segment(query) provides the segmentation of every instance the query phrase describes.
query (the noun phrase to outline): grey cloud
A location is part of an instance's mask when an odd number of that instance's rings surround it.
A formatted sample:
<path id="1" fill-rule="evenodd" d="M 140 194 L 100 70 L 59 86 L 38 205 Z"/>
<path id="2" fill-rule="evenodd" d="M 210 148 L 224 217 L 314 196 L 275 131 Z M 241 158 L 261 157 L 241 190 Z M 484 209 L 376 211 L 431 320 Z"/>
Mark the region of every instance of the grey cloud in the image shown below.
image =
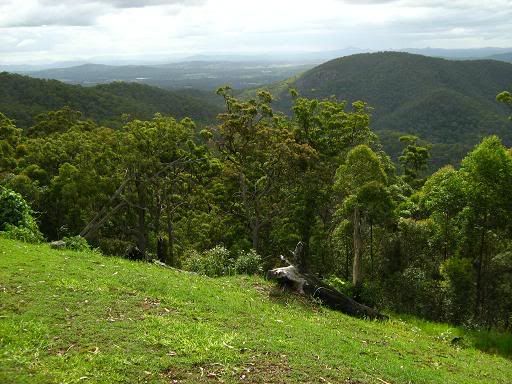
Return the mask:
<path id="1" fill-rule="evenodd" d="M 0 27 L 5 28 L 28 27 L 53 26 L 89 26 L 95 24 L 96 19 L 104 12 L 104 8 L 96 4 L 71 5 L 61 5 L 47 6 L 35 5 L 29 8 L 23 9 L 18 12 L 11 12 L 8 17 L 0 18 Z"/>
<path id="2" fill-rule="evenodd" d="M 380 4 L 395 3 L 401 0 L 337 0 L 347 4 L 362 5 L 371 5 Z"/>
<path id="3" fill-rule="evenodd" d="M 72 5 L 81 4 L 100 4 L 116 8 L 140 8 L 152 6 L 160 6 L 164 5 L 177 6 L 195 6 L 203 4 L 206 0 L 108 0 L 104 1 L 94 0 L 75 0 Z M 40 0 L 40 4 L 45 5 L 59 5 L 63 4 L 63 1 L 55 0 Z"/>
<path id="4" fill-rule="evenodd" d="M 92 26 L 96 24 L 96 20 L 101 16 L 115 11 L 115 9 L 140 8 L 152 6 L 163 6 L 167 9 L 172 9 L 174 13 L 178 13 L 181 7 L 190 6 L 195 6 L 203 4 L 205 0 L 109 0 L 105 1 L 95 0 L 74 0 L 72 3 L 59 0 L 38 0 L 28 11 L 10 16 L 4 19 L 0 18 L 0 27 L 5 28 L 28 27 L 53 26 Z M 7 4 L 13 6 L 15 2 L 8 0 L 0 0 L 0 9 Z"/>
<path id="5" fill-rule="evenodd" d="M 78 14 L 60 13 L 58 14 L 40 14 L 30 15 L 6 22 L 0 24 L 0 27 L 5 28 L 30 27 L 55 26 L 61 26 L 63 27 L 68 26 L 85 27 L 94 25 L 98 14 Z"/>

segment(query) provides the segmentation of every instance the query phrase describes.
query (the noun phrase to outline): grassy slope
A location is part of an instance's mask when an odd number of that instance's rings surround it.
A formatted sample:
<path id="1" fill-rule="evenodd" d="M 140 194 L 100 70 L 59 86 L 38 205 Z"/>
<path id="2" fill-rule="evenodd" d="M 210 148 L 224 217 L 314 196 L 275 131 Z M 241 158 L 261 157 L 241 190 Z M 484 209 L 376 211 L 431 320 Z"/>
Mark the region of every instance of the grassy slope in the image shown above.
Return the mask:
<path id="1" fill-rule="evenodd" d="M 211 382 L 288 383 L 296 382 L 327 383 L 509 383 L 512 376 L 512 362 L 505 358 L 481 352 L 468 345 L 462 348 L 453 347 L 449 341 L 458 331 L 443 325 L 395 320 L 385 323 L 363 321 L 303 303 L 296 297 L 273 292 L 269 284 L 259 278 L 237 277 L 210 279 L 186 273 L 94 254 L 50 250 L 47 245 L 36 246 L 0 239 L 0 383 L 146 382 L 151 383 Z"/>

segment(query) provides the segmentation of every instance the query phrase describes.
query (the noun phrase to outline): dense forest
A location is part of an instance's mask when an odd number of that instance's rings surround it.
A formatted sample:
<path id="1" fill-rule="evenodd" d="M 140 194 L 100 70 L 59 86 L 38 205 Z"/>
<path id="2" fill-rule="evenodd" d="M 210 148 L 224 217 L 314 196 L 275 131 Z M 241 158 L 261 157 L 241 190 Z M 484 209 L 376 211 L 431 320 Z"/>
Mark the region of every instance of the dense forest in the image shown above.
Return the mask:
<path id="1" fill-rule="evenodd" d="M 16 121 L 18 127 L 27 128 L 36 123 L 35 119 L 39 114 L 69 106 L 72 109 L 81 111 L 84 117 L 108 126 L 118 128 L 123 124 L 123 114 L 133 118 L 144 119 L 149 119 L 157 112 L 174 116 L 179 119 L 189 117 L 199 122 L 211 122 L 221 109 L 215 97 L 206 93 L 191 90 L 169 91 L 147 85 L 132 83 L 116 82 L 89 87 L 73 86 L 54 80 L 41 80 L 19 75 L 2 72 L 0 76 L 0 110 Z"/>
<path id="2" fill-rule="evenodd" d="M 372 128 L 380 137 L 385 150 L 396 162 L 401 152 L 398 137 L 407 134 L 416 135 L 432 143 L 432 170 L 448 164 L 456 165 L 473 146 L 489 134 L 498 134 L 507 145 L 512 145 L 512 132 L 507 120 L 507 111 L 502 105 L 495 103 L 495 97 L 498 92 L 509 87 L 512 76 L 512 64 L 490 60 L 477 60 L 457 61 L 396 52 L 381 52 L 377 53 L 352 55 L 327 62 L 308 71 L 294 79 L 267 87 L 276 97 L 276 108 L 284 111 L 290 108 L 292 101 L 289 95 L 289 88 L 297 89 L 302 95 L 312 98 L 325 98 L 335 95 L 337 99 L 350 101 L 365 100 L 371 106 Z"/>
<path id="3" fill-rule="evenodd" d="M 145 86 L 117 84 L 88 90 L 67 100 L 71 106 L 25 118 L 21 129 L 9 114 L 0 114 L 1 186 L 0 228 L 4 236 L 32 241 L 64 239 L 71 244 L 98 247 L 105 254 L 145 260 L 158 259 L 167 264 L 212 275 L 262 271 L 279 263 L 279 255 L 285 255 L 301 240 L 306 246 L 299 263 L 356 299 L 371 306 L 471 326 L 484 326 L 510 330 L 512 309 L 512 227 L 509 219 L 512 214 L 512 153 L 497 136 L 486 137 L 464 157 L 459 167 L 446 166 L 425 178 L 432 147 L 412 135 L 400 136 L 401 154 L 396 165 L 386 153 L 370 125 L 371 106 L 360 100 L 349 105 L 333 98 L 323 99 L 309 98 L 291 90 L 291 109 L 288 114 L 275 111 L 271 93 L 259 90 L 256 97 L 245 101 L 234 97 L 229 86 L 217 90 L 225 105 L 215 125 L 199 126 L 190 118 L 178 119 L 157 113 L 151 118 L 124 116 L 122 126 L 108 126 L 107 110 L 111 114 L 121 112 L 111 106 L 131 92 L 145 92 Z M 512 107 L 511 93 L 502 92 L 497 100 Z M 57 92 L 65 86 L 49 81 L 45 92 Z M 1 92 L 14 92 L 14 87 L 3 87 Z M 83 116 L 75 101 L 87 111 Z M 101 96 L 108 104 L 95 103 Z M 101 124 L 85 117 L 98 117 Z M 34 106 L 45 100 L 34 98 Z M 25 113 L 40 112 L 35 107 Z M 3 74 L 3 82 L 12 76 Z"/>

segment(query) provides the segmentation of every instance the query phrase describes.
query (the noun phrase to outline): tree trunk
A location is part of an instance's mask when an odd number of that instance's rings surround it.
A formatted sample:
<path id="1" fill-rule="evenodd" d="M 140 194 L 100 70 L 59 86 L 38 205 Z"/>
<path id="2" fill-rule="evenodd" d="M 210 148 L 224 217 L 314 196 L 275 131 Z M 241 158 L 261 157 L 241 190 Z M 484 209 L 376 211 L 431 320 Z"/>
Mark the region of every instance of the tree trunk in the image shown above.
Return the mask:
<path id="1" fill-rule="evenodd" d="M 370 221 L 370 251 L 371 269 L 371 273 L 373 277 L 374 271 L 374 263 L 373 244 L 373 222 L 371 218 Z"/>
<path id="2" fill-rule="evenodd" d="M 361 318 L 378 319 L 382 320 L 387 319 L 387 316 L 383 315 L 374 309 L 359 303 L 347 296 L 341 293 L 334 288 L 326 284 L 311 274 L 305 272 L 301 272 L 298 268 L 290 263 L 282 257 L 280 257 L 290 265 L 288 267 L 278 268 L 268 271 L 267 276 L 278 281 L 284 287 L 288 287 L 302 294 L 306 294 L 315 299 L 321 300 L 322 304 L 330 308 L 347 314 L 353 316 Z"/>
<path id="3" fill-rule="evenodd" d="M 171 214 L 168 214 L 167 220 L 167 224 L 168 246 L 168 251 L 166 263 L 169 265 L 174 267 L 175 263 L 174 256 L 174 234 L 173 219 Z"/>
<path id="4" fill-rule="evenodd" d="M 482 275 L 483 263 L 485 244 L 485 235 L 486 229 L 485 224 L 482 229 L 480 246 L 478 258 L 476 265 L 477 273 L 476 292 L 475 315 L 476 318 L 479 318 L 481 313 L 482 299 Z"/>
<path id="5" fill-rule="evenodd" d="M 349 239 L 350 238 L 346 237 L 345 242 L 345 280 L 349 281 L 349 260 L 350 252 L 349 243 Z"/>
<path id="6" fill-rule="evenodd" d="M 137 214 L 138 218 L 137 223 L 137 237 L 136 239 L 137 243 L 137 247 L 141 254 L 146 258 L 147 237 L 146 234 L 146 210 L 145 199 L 142 182 L 137 178 L 135 181 L 136 188 L 138 201 Z"/>
<path id="7" fill-rule="evenodd" d="M 353 265 L 353 277 L 352 275 L 353 285 L 357 287 L 362 283 L 362 243 L 361 230 L 360 215 L 360 211 L 358 207 L 354 208 L 353 227 L 353 250 L 354 254 Z"/>
<path id="8" fill-rule="evenodd" d="M 259 243 L 259 226 L 256 224 L 254 224 L 251 230 L 252 246 L 252 248 L 258 251 Z"/>

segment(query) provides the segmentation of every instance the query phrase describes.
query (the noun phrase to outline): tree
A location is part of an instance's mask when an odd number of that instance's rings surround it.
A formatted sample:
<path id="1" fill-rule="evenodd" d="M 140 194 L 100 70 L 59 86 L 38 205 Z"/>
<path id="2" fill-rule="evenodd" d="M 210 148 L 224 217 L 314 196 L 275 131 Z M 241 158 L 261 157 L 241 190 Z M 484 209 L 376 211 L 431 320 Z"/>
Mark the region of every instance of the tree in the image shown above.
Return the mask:
<path id="1" fill-rule="evenodd" d="M 82 113 L 66 106 L 61 109 L 40 114 L 36 118 L 36 124 L 28 129 L 28 135 L 34 137 L 40 137 L 47 136 L 53 133 L 64 132 L 70 129 L 74 126 L 78 125 L 82 126 L 82 130 L 94 128 L 94 123 L 81 120 Z"/>
<path id="2" fill-rule="evenodd" d="M 338 168 L 336 173 L 335 184 L 336 189 L 341 193 L 342 197 L 344 211 L 350 214 L 353 230 L 353 268 L 352 281 L 355 286 L 359 286 L 362 282 L 362 254 L 363 250 L 362 229 L 362 220 L 367 216 L 370 211 L 364 208 L 372 203 L 378 204 L 377 201 L 372 201 L 373 197 L 380 199 L 384 193 L 381 191 L 388 181 L 382 164 L 376 153 L 371 150 L 367 145 L 359 145 L 354 148 L 348 153 L 346 162 Z"/>
<path id="3" fill-rule="evenodd" d="M 504 92 L 499 93 L 496 98 L 497 100 L 498 101 L 503 103 L 507 105 L 511 108 L 512 108 L 512 95 L 511 93 L 507 91 L 502 91 Z M 512 120 L 512 114 L 509 118 Z"/>
<path id="4" fill-rule="evenodd" d="M 252 248 L 261 253 L 261 234 L 264 229 L 270 230 L 274 219 L 282 213 L 290 196 L 288 188 L 296 178 L 298 165 L 315 154 L 307 143 L 299 143 L 296 139 L 289 121 L 284 115 L 274 113 L 271 106 L 272 96 L 266 91 L 258 92 L 257 98 L 244 102 L 232 97 L 229 86 L 218 90 L 218 94 L 223 96 L 226 106 L 226 112 L 218 115 L 221 122 L 214 134 L 224 165 L 223 172 L 232 189 L 232 199 L 228 208 L 231 213 L 240 218 L 249 231 Z"/>
<path id="5" fill-rule="evenodd" d="M 466 198 L 464 189 L 463 180 L 460 173 L 451 166 L 446 166 L 439 170 L 427 179 L 421 191 L 421 199 L 420 203 L 427 213 L 438 225 L 443 238 L 443 257 L 443 261 L 454 255 L 456 240 L 454 229 L 456 218 L 466 204 Z"/>
<path id="6" fill-rule="evenodd" d="M 421 185 L 422 181 L 419 178 L 421 174 L 427 167 L 427 162 L 430 157 L 430 153 L 431 145 L 418 145 L 418 137 L 410 135 L 400 136 L 400 142 L 407 144 L 402 153 L 403 154 L 399 157 L 399 161 L 403 168 L 405 180 L 413 186 L 417 185 Z"/>
<path id="7" fill-rule="evenodd" d="M 305 249 L 301 256 L 305 259 L 300 261 L 302 265 L 312 264 L 312 253 L 321 254 L 322 258 L 318 270 L 329 270 L 330 266 L 325 261 L 325 250 L 331 228 L 333 207 L 333 179 L 339 164 L 343 162 L 349 150 L 359 144 L 374 145 L 378 139 L 369 126 L 370 119 L 369 110 L 366 104 L 360 101 L 352 103 L 351 110 L 347 111 L 346 103 L 333 98 L 321 100 L 300 97 L 296 91 L 292 90 L 294 101 L 292 108 L 294 115 L 295 134 L 298 142 L 309 145 L 315 152 L 315 156 L 303 163 L 299 171 L 300 176 L 293 188 L 293 197 L 289 211 L 293 213 L 290 218 L 296 225 L 298 232 L 298 238 L 305 243 Z"/>
<path id="8" fill-rule="evenodd" d="M 172 188 L 178 181 L 176 174 L 177 170 L 182 170 L 185 163 L 193 159 L 191 151 L 191 142 L 194 126 L 191 120 L 187 119 L 178 122 L 174 119 L 157 114 L 151 121 L 134 120 L 125 126 L 122 133 L 121 152 L 121 169 L 125 170 L 126 187 L 121 197 L 128 208 L 129 222 L 135 221 L 134 225 L 128 230 L 134 235 L 138 250 L 143 257 L 147 257 L 146 253 L 149 239 L 149 228 L 153 230 L 157 238 L 161 240 L 161 222 L 163 214 L 167 214 L 167 219 L 172 221 L 172 213 L 175 207 L 172 201 Z M 172 240 L 172 222 L 167 227 Z M 175 178 L 169 179 L 173 174 Z"/>
<path id="9" fill-rule="evenodd" d="M 479 320 L 486 313 L 483 309 L 487 300 L 486 289 L 489 283 L 488 279 L 492 278 L 489 274 L 489 266 L 495 256 L 500 250 L 501 243 L 494 240 L 506 233 L 510 234 L 510 216 L 512 212 L 512 202 L 510 198 L 510 192 L 512 188 L 512 157 L 496 136 L 492 136 L 485 139 L 464 159 L 460 170 L 467 202 L 460 215 L 463 223 L 463 237 L 460 247 L 460 253 L 465 257 L 472 258 L 476 273 L 476 295 L 474 315 Z"/>
<path id="10" fill-rule="evenodd" d="M 21 138 L 21 134 L 22 130 L 17 128 L 12 120 L 6 117 L 4 114 L 0 113 L 0 180 L 2 175 L 15 169 L 17 165 L 16 152 L 16 148 Z"/>

